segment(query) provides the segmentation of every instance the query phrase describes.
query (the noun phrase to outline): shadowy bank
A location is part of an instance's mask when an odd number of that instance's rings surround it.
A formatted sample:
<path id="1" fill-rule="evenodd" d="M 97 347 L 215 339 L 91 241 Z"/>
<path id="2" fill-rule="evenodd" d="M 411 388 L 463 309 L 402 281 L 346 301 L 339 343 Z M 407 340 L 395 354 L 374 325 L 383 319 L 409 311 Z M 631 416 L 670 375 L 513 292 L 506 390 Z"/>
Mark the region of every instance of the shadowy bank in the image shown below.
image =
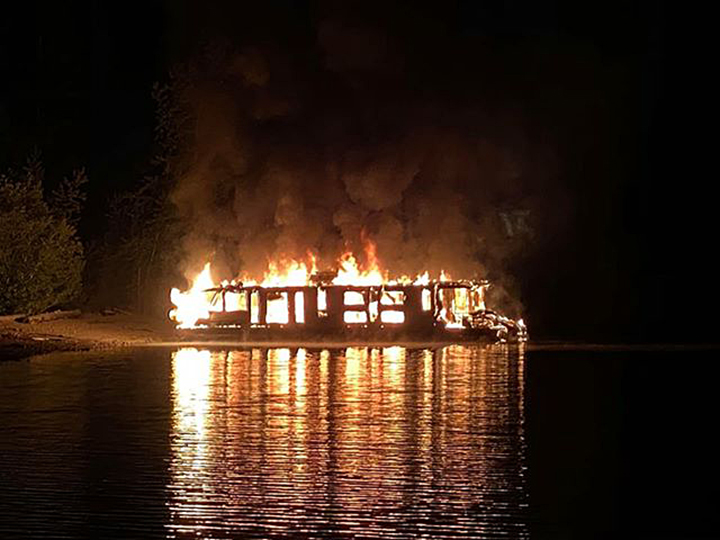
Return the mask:
<path id="1" fill-rule="evenodd" d="M 110 311 L 95 313 L 74 312 L 62 312 L 60 316 L 45 318 L 41 315 L 28 318 L 18 315 L 0 317 L 0 360 L 16 360 L 56 351 L 77 351 L 103 349 L 142 345 L 161 342 L 173 338 L 171 325 L 163 320 L 156 320 L 133 314 Z"/>

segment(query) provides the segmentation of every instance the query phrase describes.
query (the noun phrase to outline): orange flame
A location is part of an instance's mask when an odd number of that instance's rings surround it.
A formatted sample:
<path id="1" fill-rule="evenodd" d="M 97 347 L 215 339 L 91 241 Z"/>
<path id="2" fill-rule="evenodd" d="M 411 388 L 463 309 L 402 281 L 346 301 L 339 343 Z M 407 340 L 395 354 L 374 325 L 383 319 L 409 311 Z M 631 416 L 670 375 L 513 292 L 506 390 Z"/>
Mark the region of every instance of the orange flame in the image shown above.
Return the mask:
<path id="1" fill-rule="evenodd" d="M 178 322 L 178 328 L 190 328 L 196 325 L 198 320 L 208 318 L 209 314 L 213 307 L 212 302 L 212 298 L 213 294 L 205 292 L 205 290 L 214 286 L 210 272 L 210 263 L 207 263 L 201 273 L 196 277 L 190 290 L 183 292 L 176 288 L 172 289 L 170 294 L 172 303 L 176 306 L 170 313 L 170 318 Z"/>
<path id="2" fill-rule="evenodd" d="M 209 317 L 211 312 L 223 311 L 223 299 L 214 293 L 205 291 L 215 286 L 210 273 L 210 263 L 207 263 L 195 279 L 190 289 L 184 292 L 174 287 L 170 295 L 172 303 L 176 306 L 169 314 L 171 319 L 176 321 L 178 328 L 193 328 L 200 321 Z M 336 285 L 379 286 L 386 284 L 404 284 L 427 285 L 430 281 L 430 275 L 427 271 L 413 279 L 405 276 L 389 281 L 387 273 L 381 270 L 375 243 L 363 236 L 365 263 L 361 266 L 352 252 L 348 250 L 339 257 L 337 274 L 332 283 Z M 260 282 L 244 277 L 240 279 L 244 286 L 258 285 L 266 287 L 311 286 L 311 278 L 317 271 L 317 258 L 312 252 L 308 252 L 305 260 L 284 259 L 269 261 L 267 270 Z M 267 303 L 267 321 L 282 324 L 288 324 L 288 315 L 289 293 L 282 293 Z M 383 322 L 399 323 L 404 321 L 404 313 L 395 311 L 384 311 L 380 317 Z M 224 300 L 226 311 L 238 310 L 240 305 L 240 295 L 227 294 Z M 295 311 L 293 315 L 296 322 L 301 323 L 304 319 L 301 295 L 294 295 Z M 368 322 L 358 320 L 366 316 L 364 312 L 346 312 L 346 322 Z M 248 297 L 245 301 L 250 309 L 257 313 L 258 306 Z M 451 278 L 443 271 L 440 276 L 440 281 L 446 281 Z M 424 309 L 429 309 L 429 298 L 423 297 Z"/>

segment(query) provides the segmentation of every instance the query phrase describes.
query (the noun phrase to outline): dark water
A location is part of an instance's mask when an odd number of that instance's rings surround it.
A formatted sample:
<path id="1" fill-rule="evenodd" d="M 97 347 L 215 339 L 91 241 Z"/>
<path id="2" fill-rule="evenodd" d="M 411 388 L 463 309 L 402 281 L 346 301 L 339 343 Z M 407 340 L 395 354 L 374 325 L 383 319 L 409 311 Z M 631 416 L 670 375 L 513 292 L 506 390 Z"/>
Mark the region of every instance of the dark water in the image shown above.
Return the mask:
<path id="1" fill-rule="evenodd" d="M 148 349 L 109 353 L 59 354 L 0 364 L 0 537 L 186 538 L 320 538 L 585 537 L 624 533 L 637 537 L 702 533 L 716 501 L 698 488 L 698 468 L 711 453 L 705 440 L 706 401 L 687 404 L 697 392 L 684 393 L 682 385 L 692 380 L 696 390 L 705 390 L 702 377 L 689 378 L 681 364 L 713 353 L 650 351 L 527 350 L 454 346 L 431 351 L 399 348 L 197 350 L 193 349 Z"/>

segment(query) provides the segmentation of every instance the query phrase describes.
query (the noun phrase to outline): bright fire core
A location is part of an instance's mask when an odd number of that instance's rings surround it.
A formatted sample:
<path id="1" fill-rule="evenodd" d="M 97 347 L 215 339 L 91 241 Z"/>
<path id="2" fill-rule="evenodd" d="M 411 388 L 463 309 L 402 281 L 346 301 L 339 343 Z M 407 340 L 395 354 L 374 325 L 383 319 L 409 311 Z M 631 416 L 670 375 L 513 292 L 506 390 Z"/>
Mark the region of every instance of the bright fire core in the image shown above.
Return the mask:
<path id="1" fill-rule="evenodd" d="M 170 295 L 174 307 L 169 317 L 177 323 L 178 328 L 194 328 L 198 322 L 209 318 L 212 312 L 247 310 L 247 298 L 239 294 L 226 294 L 221 297 L 213 290 L 219 286 L 212 280 L 210 263 L 207 263 L 202 271 L 196 276 L 190 289 L 184 292 L 174 287 Z M 347 252 L 339 258 L 337 275 L 331 280 L 333 285 L 357 286 L 361 287 L 403 284 L 427 284 L 430 280 L 428 272 L 414 278 L 405 276 L 390 280 L 387 273 L 380 270 L 372 247 L 366 252 L 367 264 L 362 268 L 352 253 Z M 316 258 L 310 253 L 307 261 L 270 262 L 263 279 L 259 281 L 242 277 L 236 281 L 246 287 L 259 286 L 268 288 L 281 287 L 300 287 L 313 285 L 312 276 L 317 273 Z M 281 292 L 268 299 L 266 322 L 273 324 L 285 324 L 289 323 L 288 294 L 294 294 L 295 322 L 304 323 L 304 294 Z M 404 321 L 404 314 L 400 311 L 384 310 L 379 316 L 383 322 L 400 323 Z M 368 323 L 367 315 L 364 311 L 345 312 L 345 323 Z M 364 305 L 363 293 L 347 291 L 345 295 L 345 305 Z M 397 303 L 400 293 L 386 292 L 381 300 L 383 305 Z M 253 315 L 252 319 L 257 319 L 258 306 L 252 296 L 250 310 Z M 324 310 L 323 291 L 319 291 L 318 309 Z M 371 307 L 371 316 L 378 313 L 377 304 Z M 450 278 L 443 272 L 440 277 L 445 280 Z M 222 282 L 220 286 L 227 286 L 229 282 Z M 429 298 L 424 298 L 424 303 L 429 302 Z"/>
<path id="2" fill-rule="evenodd" d="M 526 341 L 527 333 L 522 319 L 515 321 L 485 307 L 485 291 L 489 284 L 485 281 L 453 280 L 443 272 L 432 280 L 427 272 L 415 277 L 390 278 L 387 272 L 380 269 L 373 245 L 369 243 L 363 265 L 349 252 L 339 258 L 335 272 L 318 272 L 315 257 L 309 254 L 306 261 L 271 262 L 262 280 L 257 281 L 243 277 L 235 282 L 213 283 L 209 262 L 195 278 L 189 291 L 171 290 L 171 300 L 175 307 L 170 313 L 170 317 L 180 329 L 215 328 L 267 329 L 288 326 L 296 329 L 302 327 L 308 331 L 324 331 L 346 327 L 377 329 L 402 327 L 405 332 L 431 332 L 438 328 L 451 332 L 462 331 L 485 333 L 498 341 Z"/>

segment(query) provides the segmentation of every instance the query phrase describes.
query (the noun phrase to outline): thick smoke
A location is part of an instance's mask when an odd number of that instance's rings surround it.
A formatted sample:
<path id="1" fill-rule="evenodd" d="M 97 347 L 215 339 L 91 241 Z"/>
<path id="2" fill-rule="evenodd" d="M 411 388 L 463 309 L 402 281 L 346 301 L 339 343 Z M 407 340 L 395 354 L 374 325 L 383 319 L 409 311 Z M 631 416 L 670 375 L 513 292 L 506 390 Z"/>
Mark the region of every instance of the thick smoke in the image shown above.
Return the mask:
<path id="1" fill-rule="evenodd" d="M 185 241 L 188 275 L 193 275 L 210 259 L 217 279 L 225 279 L 243 275 L 261 277 L 269 262 L 305 258 L 309 250 L 317 255 L 321 270 L 334 267 L 339 255 L 350 248 L 362 263 L 364 239 L 375 241 L 380 262 L 393 276 L 445 271 L 456 277 L 497 277 L 505 274 L 504 265 L 518 248 L 498 213 L 505 207 L 516 208 L 528 204 L 523 194 L 536 156 L 518 114 L 500 101 L 444 91 L 446 81 L 434 79 L 432 71 L 418 68 L 424 61 L 376 28 L 329 19 L 318 24 L 314 40 L 295 53 L 259 44 L 225 44 L 209 47 L 178 71 L 175 81 L 177 103 L 190 118 L 173 198 L 182 215 L 193 225 Z"/>

